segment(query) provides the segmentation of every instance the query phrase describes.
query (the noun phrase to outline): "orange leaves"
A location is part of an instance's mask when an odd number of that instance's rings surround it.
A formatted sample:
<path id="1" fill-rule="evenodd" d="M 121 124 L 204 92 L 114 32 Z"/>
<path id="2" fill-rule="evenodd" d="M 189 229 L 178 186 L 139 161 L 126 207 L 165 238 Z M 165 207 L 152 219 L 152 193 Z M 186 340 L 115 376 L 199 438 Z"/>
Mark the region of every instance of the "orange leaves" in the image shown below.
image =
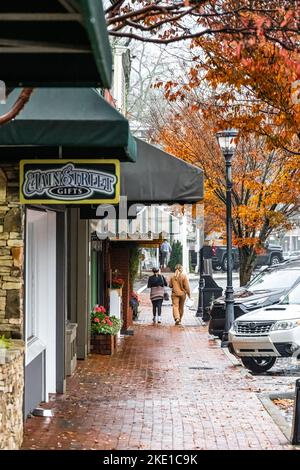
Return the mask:
<path id="1" fill-rule="evenodd" d="M 193 41 L 194 64 L 192 68 L 188 70 L 182 84 L 170 85 L 171 91 L 167 89 L 166 97 L 172 101 L 187 99 L 187 95 L 205 84 L 211 87 L 214 98 L 213 106 L 218 107 L 217 122 L 218 127 L 222 127 L 222 121 L 229 127 L 237 127 L 243 134 L 254 133 L 258 136 L 267 137 L 269 149 L 284 148 L 294 150 L 291 146 L 291 142 L 296 135 L 300 139 L 300 92 L 295 84 L 300 77 L 300 68 L 299 57 L 297 53 L 288 51 L 271 43 L 257 42 L 255 37 L 250 35 L 246 41 L 232 40 L 228 41 L 225 35 L 220 43 L 220 38 L 199 38 Z M 255 27 L 265 27 L 268 20 L 259 18 L 257 25 L 252 17 Z M 207 103 L 201 111 L 207 114 L 211 113 L 211 104 Z"/>
<path id="2" fill-rule="evenodd" d="M 232 164 L 233 185 L 232 202 L 233 226 L 236 242 L 240 246 L 260 246 L 260 234 L 265 234 L 280 229 L 288 227 L 291 208 L 299 206 L 300 198 L 300 170 L 298 157 L 280 150 L 270 151 L 265 138 L 256 138 L 253 134 L 241 133 L 239 143 Z M 224 159 L 216 142 L 214 133 L 217 121 L 222 121 L 222 116 L 218 115 L 219 109 L 212 100 L 205 102 L 205 113 L 200 103 L 195 108 L 193 103 L 179 107 L 179 111 L 175 114 L 166 116 L 165 123 L 159 131 L 158 139 L 167 151 L 189 162 L 202 167 L 205 177 L 205 225 L 207 230 L 225 231 L 225 214 L 226 188 Z"/>

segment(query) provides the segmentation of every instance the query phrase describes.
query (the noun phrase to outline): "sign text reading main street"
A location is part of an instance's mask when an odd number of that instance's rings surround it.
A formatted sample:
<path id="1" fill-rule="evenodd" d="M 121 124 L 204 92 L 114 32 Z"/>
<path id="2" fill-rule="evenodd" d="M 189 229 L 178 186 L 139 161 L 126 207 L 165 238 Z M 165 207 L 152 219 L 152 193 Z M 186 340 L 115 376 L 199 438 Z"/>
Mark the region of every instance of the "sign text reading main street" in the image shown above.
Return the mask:
<path id="1" fill-rule="evenodd" d="M 120 182 L 120 166 L 119 161 L 115 160 L 22 160 L 20 163 L 20 202 L 26 204 L 95 204 L 108 203 L 115 204 L 119 202 Z"/>

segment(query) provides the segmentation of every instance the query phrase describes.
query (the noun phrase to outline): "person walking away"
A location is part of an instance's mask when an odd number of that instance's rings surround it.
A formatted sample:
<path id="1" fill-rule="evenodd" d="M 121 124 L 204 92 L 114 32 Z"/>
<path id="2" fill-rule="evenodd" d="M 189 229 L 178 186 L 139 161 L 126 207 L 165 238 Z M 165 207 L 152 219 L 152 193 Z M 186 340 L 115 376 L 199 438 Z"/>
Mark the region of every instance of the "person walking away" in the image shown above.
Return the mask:
<path id="1" fill-rule="evenodd" d="M 191 293 L 190 295 L 190 290 L 189 281 L 187 277 L 183 272 L 183 265 L 177 264 L 175 268 L 175 272 L 172 276 L 170 280 L 169 285 L 172 289 L 172 298 L 173 314 L 174 320 L 176 325 L 180 325 L 184 312 L 184 307 L 186 296 L 187 294 L 190 299 Z"/>
<path id="2" fill-rule="evenodd" d="M 160 254 L 161 264 L 161 268 L 163 268 L 167 267 L 169 257 L 172 251 L 171 247 L 166 238 L 164 240 L 160 247 Z"/>
<path id="3" fill-rule="evenodd" d="M 158 323 L 161 323 L 161 310 L 164 294 L 164 289 L 166 285 L 167 287 L 167 282 L 164 276 L 160 274 L 158 268 L 155 267 L 152 269 L 153 275 L 148 278 L 148 282 L 147 287 L 151 289 L 150 292 L 150 298 L 152 303 L 153 311 L 153 323 L 157 322 L 156 321 L 156 313 L 158 317 Z"/>

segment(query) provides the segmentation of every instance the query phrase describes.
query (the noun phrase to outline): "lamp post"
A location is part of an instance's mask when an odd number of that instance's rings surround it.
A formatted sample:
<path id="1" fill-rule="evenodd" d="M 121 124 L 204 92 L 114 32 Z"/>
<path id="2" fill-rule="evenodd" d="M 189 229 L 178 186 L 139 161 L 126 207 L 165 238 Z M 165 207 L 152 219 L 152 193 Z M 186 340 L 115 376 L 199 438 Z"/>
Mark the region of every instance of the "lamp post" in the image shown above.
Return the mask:
<path id="1" fill-rule="evenodd" d="M 201 245 L 201 247 L 199 251 L 199 284 L 198 291 L 199 289 L 198 301 L 198 305 L 196 315 L 196 317 L 202 317 L 203 320 L 204 311 L 204 307 L 203 290 L 205 286 L 205 284 L 203 276 L 203 270 L 204 272 L 203 266 L 204 262 L 203 261 L 203 245 Z"/>
<path id="2" fill-rule="evenodd" d="M 233 268 L 232 255 L 232 219 L 231 202 L 232 180 L 232 174 L 231 170 L 232 158 L 233 157 L 236 145 L 236 139 L 238 132 L 234 129 L 217 132 L 217 139 L 225 160 L 226 172 L 226 227 L 227 249 L 227 284 L 225 294 L 225 305 L 226 309 L 225 314 L 225 326 L 221 346 L 226 348 L 228 345 L 228 332 L 234 320 L 234 304 L 232 280 L 232 272 Z"/>

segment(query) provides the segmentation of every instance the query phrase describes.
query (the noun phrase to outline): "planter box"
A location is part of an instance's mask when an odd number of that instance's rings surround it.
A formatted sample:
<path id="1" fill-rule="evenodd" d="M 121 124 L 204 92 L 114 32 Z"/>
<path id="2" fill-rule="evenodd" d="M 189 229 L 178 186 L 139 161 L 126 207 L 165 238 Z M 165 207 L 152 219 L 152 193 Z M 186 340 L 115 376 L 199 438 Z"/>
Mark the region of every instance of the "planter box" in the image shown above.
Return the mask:
<path id="1" fill-rule="evenodd" d="M 76 335 L 77 329 L 77 323 L 67 323 L 66 327 L 65 338 L 65 370 L 67 376 L 71 376 L 74 372 L 76 367 L 77 361 Z"/>
<path id="2" fill-rule="evenodd" d="M 115 345 L 115 337 L 114 335 L 104 334 L 99 334 L 101 335 L 96 335 L 91 338 L 91 340 L 92 352 L 104 355 L 112 355 L 114 351 Z"/>

